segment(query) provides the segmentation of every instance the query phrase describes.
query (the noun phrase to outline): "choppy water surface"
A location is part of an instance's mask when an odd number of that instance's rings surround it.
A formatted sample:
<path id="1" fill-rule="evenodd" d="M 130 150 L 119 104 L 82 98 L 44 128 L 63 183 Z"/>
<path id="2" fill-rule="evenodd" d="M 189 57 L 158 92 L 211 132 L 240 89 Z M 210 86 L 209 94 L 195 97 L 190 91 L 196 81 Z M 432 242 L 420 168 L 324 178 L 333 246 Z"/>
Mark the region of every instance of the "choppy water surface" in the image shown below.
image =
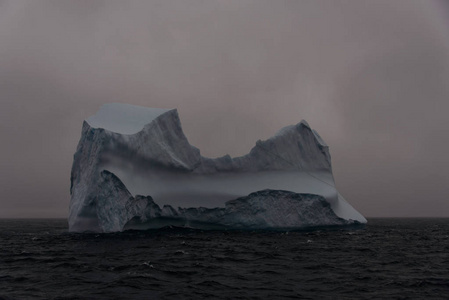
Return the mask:
<path id="1" fill-rule="evenodd" d="M 440 299 L 449 298 L 449 219 L 371 219 L 365 229 L 303 232 L 278 232 L 204 231 L 174 228 L 146 231 L 134 231 L 110 234 L 68 234 L 66 220 L 0 220 L 0 298 L 13 299 L 200 299 L 208 298 L 241 299 L 253 298 L 348 299 Z"/>

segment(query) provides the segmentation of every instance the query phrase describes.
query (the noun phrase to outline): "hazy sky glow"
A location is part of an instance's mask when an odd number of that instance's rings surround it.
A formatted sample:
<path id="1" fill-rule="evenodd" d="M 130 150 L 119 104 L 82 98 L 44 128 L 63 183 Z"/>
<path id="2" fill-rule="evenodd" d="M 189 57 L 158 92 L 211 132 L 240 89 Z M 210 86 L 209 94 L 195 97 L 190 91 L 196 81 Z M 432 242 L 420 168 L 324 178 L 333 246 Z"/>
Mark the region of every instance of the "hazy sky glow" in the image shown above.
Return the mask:
<path id="1" fill-rule="evenodd" d="M 200 148 L 204 156 L 242 155 L 248 152 L 258 139 L 266 139 L 282 127 L 305 119 L 329 143 L 337 186 L 346 199 L 365 216 L 449 216 L 449 5 L 443 1 L 402 0 L 352 1 L 243 0 L 73 1 L 0 0 L 0 129 L 2 141 L 0 149 L 0 217 L 66 217 L 68 212 L 70 171 L 83 120 L 96 112 L 102 103 L 117 102 L 163 108 L 178 108 L 184 130 L 191 144 Z"/>

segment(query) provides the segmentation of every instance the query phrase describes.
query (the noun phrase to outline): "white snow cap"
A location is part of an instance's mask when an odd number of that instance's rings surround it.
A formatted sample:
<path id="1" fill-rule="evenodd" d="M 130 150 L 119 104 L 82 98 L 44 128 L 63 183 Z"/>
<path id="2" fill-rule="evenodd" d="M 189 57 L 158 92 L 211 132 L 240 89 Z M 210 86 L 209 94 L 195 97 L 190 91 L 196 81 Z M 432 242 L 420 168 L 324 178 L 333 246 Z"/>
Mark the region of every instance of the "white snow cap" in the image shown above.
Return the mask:
<path id="1" fill-rule="evenodd" d="M 111 103 L 102 105 L 95 115 L 91 116 L 86 120 L 92 128 L 102 128 L 114 132 L 122 134 L 134 134 L 142 130 L 145 125 L 149 123 L 162 114 L 172 109 L 151 108 L 119 103 Z"/>

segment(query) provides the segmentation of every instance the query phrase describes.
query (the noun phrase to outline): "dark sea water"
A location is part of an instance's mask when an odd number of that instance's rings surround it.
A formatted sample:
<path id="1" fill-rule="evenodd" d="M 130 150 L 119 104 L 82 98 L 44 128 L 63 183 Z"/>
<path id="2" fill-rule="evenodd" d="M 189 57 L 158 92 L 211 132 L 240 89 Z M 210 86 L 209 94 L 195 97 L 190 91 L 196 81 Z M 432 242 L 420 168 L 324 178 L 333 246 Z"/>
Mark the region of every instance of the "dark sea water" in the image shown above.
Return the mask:
<path id="1" fill-rule="evenodd" d="M 284 232 L 206 231 L 178 228 L 169 228 L 147 231 L 132 231 L 110 234 L 75 234 L 67 233 L 67 220 L 0 220 L 0 299 L 277 299 L 284 298 L 307 299 L 449 299 L 449 219 L 370 219 L 366 228 L 354 230 L 320 230 L 309 232 Z"/>

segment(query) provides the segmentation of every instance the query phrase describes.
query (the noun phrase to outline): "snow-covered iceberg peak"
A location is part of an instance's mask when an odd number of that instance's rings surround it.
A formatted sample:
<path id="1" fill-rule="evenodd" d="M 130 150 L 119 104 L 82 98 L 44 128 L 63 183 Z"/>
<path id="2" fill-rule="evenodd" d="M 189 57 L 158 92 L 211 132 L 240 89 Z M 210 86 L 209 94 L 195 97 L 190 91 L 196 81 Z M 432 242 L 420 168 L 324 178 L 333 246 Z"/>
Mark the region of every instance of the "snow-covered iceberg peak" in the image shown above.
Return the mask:
<path id="1" fill-rule="evenodd" d="M 333 178 L 329 148 L 320 136 L 305 121 L 283 128 L 274 136 L 264 141 L 259 140 L 247 155 L 232 158 L 228 155 L 214 159 L 201 156 L 200 151 L 189 143 L 183 132 L 177 109 L 152 109 L 125 104 L 107 104 L 83 123 L 81 137 L 74 158 L 71 174 L 71 196 L 69 216 L 69 231 L 121 231 L 131 219 L 134 226 L 144 225 L 156 227 L 162 224 L 160 218 L 168 218 L 167 212 L 171 212 L 168 222 L 178 225 L 184 221 L 204 223 L 213 228 L 214 224 L 231 228 L 249 227 L 244 219 L 259 219 L 250 227 L 268 228 L 275 227 L 301 228 L 305 226 L 336 225 L 359 223 L 366 223 L 366 219 L 349 204 L 337 191 Z M 327 202 L 329 206 L 316 205 L 313 214 L 304 202 L 290 201 L 280 195 L 288 195 L 277 191 L 291 192 L 301 198 L 320 199 Z M 264 190 L 273 191 L 269 193 L 259 193 L 243 211 L 234 211 L 229 215 L 226 209 L 239 206 L 229 206 L 233 200 Z M 266 213 L 249 216 L 249 211 L 257 211 L 262 206 Z M 333 210 L 324 216 L 319 209 Z M 282 211 L 270 206 L 283 204 Z M 190 218 L 187 212 L 194 212 L 195 217 Z M 304 219 L 307 214 L 307 222 L 299 221 Z M 172 207 L 186 208 L 176 210 Z M 271 202 L 271 198 L 280 200 Z"/>
<path id="2" fill-rule="evenodd" d="M 102 128 L 115 133 L 124 134 L 134 134 L 142 130 L 145 125 L 149 123 L 162 114 L 170 110 L 171 109 L 149 108 L 127 104 L 117 103 L 103 104 L 97 113 L 86 120 L 89 125 L 93 128 Z"/>

